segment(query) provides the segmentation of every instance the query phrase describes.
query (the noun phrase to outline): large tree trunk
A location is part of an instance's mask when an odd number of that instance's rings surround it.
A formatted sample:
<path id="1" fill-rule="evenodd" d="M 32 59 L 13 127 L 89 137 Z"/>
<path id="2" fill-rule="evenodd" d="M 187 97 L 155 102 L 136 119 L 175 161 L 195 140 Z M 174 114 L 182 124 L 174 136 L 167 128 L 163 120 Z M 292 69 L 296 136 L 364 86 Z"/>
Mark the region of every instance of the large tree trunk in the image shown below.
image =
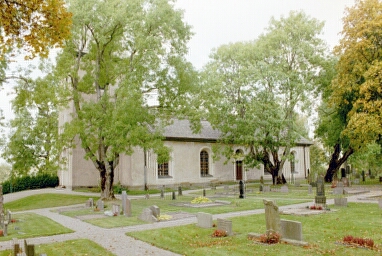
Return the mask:
<path id="1" fill-rule="evenodd" d="M 111 200 L 115 199 L 113 188 L 114 176 L 114 169 L 113 167 L 108 165 L 105 169 L 104 167 L 103 170 L 99 170 L 101 183 L 100 185 L 101 189 L 101 199 L 107 200 Z"/>
<path id="2" fill-rule="evenodd" d="M 285 184 L 287 183 L 285 178 L 282 172 L 282 170 L 280 170 L 280 162 L 278 158 L 278 154 L 272 151 L 273 161 L 276 164 L 273 164 L 269 157 L 268 151 L 264 150 L 263 155 L 262 161 L 264 166 L 264 170 L 272 175 L 272 177 L 273 185 L 280 184 Z"/>
<path id="3" fill-rule="evenodd" d="M 340 155 L 341 151 L 341 147 L 339 143 L 338 142 L 334 147 L 334 151 L 331 157 L 328 168 L 326 172 L 326 174 L 324 178 L 326 182 L 331 182 L 333 181 L 333 177 L 338 171 L 341 166 L 348 158 L 354 151 L 352 148 L 348 148 L 343 154 L 341 158 Z"/>

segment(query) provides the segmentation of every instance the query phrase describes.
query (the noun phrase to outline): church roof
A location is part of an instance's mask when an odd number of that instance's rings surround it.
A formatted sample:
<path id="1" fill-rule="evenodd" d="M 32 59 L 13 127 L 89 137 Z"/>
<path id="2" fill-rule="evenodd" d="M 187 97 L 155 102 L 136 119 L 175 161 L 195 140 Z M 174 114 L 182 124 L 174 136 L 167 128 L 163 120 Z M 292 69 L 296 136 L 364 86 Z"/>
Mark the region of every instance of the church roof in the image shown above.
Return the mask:
<path id="1" fill-rule="evenodd" d="M 216 142 L 219 138 L 221 134 L 219 130 L 213 129 L 211 125 L 208 121 L 202 120 L 200 124 L 201 124 L 201 129 L 199 133 L 193 133 L 191 127 L 191 123 L 187 120 L 179 120 L 175 119 L 171 124 L 165 127 L 164 132 L 164 137 L 168 140 L 179 141 L 210 142 Z M 303 137 L 297 142 L 297 145 L 313 145 L 313 142 Z"/>

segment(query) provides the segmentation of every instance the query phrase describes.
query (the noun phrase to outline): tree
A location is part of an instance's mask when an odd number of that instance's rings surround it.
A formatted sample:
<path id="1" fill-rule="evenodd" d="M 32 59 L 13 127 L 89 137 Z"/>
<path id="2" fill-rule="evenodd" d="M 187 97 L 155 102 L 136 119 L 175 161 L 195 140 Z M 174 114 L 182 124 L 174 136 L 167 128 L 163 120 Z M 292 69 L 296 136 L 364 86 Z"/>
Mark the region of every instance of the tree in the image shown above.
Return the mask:
<path id="1" fill-rule="evenodd" d="M 318 37 L 324 24 L 300 12 L 291 12 L 287 18 L 283 17 L 279 20 L 272 18 L 266 33 L 260 36 L 256 41 L 244 43 L 237 43 L 220 47 L 211 54 L 212 61 L 204 68 L 204 82 L 202 86 L 209 121 L 222 132 L 221 142 L 227 145 L 243 145 L 246 149 L 245 163 L 250 166 L 264 164 L 264 170 L 272 175 L 274 183 L 286 182 L 282 174 L 283 165 L 290 155 L 290 150 L 300 138 L 296 128 L 297 112 L 303 113 L 308 109 L 309 97 L 318 85 L 325 60 L 325 44 Z M 234 156 L 233 147 L 229 146 L 225 155 L 229 158 Z"/>
<path id="2" fill-rule="evenodd" d="M 38 1 L 32 0 L 4 0 L 0 2 L 1 13 L 0 11 L 0 61 L 4 60 L 6 55 L 13 47 L 22 48 L 28 53 L 28 57 L 32 58 L 38 55 L 45 57 L 48 55 L 49 47 L 56 46 L 62 46 L 63 40 L 69 37 L 70 33 L 71 19 L 71 14 L 67 11 L 64 0 L 42 0 Z"/>
<path id="3" fill-rule="evenodd" d="M 40 78 L 35 81 L 30 80 L 21 82 L 15 88 L 17 94 L 12 104 L 16 117 L 10 122 L 12 130 L 9 136 L 9 142 L 4 146 L 2 157 L 12 164 L 13 174 L 21 176 L 30 174 L 31 171 L 50 174 L 58 172 L 59 160 L 58 121 L 58 111 L 57 88 L 52 76 L 49 75 L 44 78 Z"/>
<path id="4" fill-rule="evenodd" d="M 377 0 L 367 0 L 365 1 L 357 1 L 354 7 L 347 9 L 340 43 L 334 50 L 339 59 L 336 69 L 337 73 L 332 82 L 328 99 L 324 101 L 323 113 L 319 133 L 321 138 L 326 137 L 326 145 L 333 147 L 333 151 L 325 177 L 326 181 L 331 182 L 333 176 L 344 162 L 355 152 L 364 150 L 367 145 L 374 142 L 381 143 L 382 125 L 382 93 L 381 89 L 382 47 L 381 33 L 382 13 L 382 3 Z"/>
<path id="5" fill-rule="evenodd" d="M 0 163 L 0 183 L 1 183 L 7 180 L 10 175 L 11 171 L 11 167 L 8 165 L 4 163 Z"/>
<path id="6" fill-rule="evenodd" d="M 59 57 L 55 73 L 62 81 L 61 85 L 69 95 L 65 95 L 74 109 L 72 120 L 65 125 L 63 135 L 71 141 L 74 136 L 86 153 L 86 159 L 92 161 L 100 176 L 101 197 L 105 199 L 113 199 L 114 170 L 118 166 L 121 153 L 131 154 L 136 146 L 147 150 L 152 149 L 158 156 L 158 162 L 165 162 L 169 157 L 169 149 L 163 145 L 160 125 L 166 123 L 167 118 L 172 117 L 186 105 L 184 101 L 193 78 L 194 74 L 192 65 L 185 60 L 187 49 L 186 45 L 191 36 L 190 27 L 182 22 L 182 12 L 174 9 L 173 5 L 166 0 L 112 0 L 108 1 L 91 0 L 87 1 L 70 1 L 69 7 L 73 14 L 72 38 L 66 42 L 66 47 Z M 157 94 L 157 106 L 154 107 L 147 103 L 147 98 L 151 92 Z"/>

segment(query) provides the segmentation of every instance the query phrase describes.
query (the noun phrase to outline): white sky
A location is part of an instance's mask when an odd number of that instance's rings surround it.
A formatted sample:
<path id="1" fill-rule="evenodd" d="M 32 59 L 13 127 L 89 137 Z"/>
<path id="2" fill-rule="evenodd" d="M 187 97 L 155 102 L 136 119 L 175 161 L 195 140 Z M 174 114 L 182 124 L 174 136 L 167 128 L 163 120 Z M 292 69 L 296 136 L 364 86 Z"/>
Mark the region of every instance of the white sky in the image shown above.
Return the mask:
<path id="1" fill-rule="evenodd" d="M 331 49 L 339 42 L 339 33 L 342 29 L 342 19 L 345 8 L 354 5 L 355 0 L 268 0 L 264 1 L 258 0 L 177 0 L 176 7 L 184 10 L 184 19 L 192 28 L 194 35 L 189 44 L 189 53 L 187 57 L 193 64 L 198 69 L 202 68 L 208 61 L 208 57 L 212 49 L 224 44 L 242 41 L 254 40 L 263 32 L 272 16 L 278 19 L 282 15 L 286 17 L 291 10 L 302 10 L 307 14 L 312 17 L 325 22 L 325 25 L 322 37 L 328 44 Z M 11 96 L 7 94 L 12 92 L 12 82 L 4 85 L 0 92 L 0 108 L 7 120 L 13 118 L 10 101 Z M 18 65 L 28 65 L 30 64 L 21 59 L 19 59 Z"/>

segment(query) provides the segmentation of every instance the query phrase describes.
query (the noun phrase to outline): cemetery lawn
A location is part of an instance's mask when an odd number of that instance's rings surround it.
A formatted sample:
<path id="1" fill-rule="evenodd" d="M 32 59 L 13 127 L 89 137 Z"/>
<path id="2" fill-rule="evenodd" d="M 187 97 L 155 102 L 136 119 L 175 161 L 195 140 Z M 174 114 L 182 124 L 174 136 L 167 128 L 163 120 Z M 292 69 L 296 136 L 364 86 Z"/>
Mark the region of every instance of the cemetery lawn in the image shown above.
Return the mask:
<path id="1" fill-rule="evenodd" d="M 196 197 L 184 196 L 178 197 L 174 200 L 161 199 L 157 197 L 152 197 L 149 199 L 131 199 L 132 217 L 118 216 L 105 218 L 103 212 L 96 211 L 92 208 L 75 209 L 70 211 L 64 211 L 60 213 L 70 217 L 89 215 L 93 215 L 95 218 L 85 219 L 84 221 L 97 226 L 105 228 L 110 228 L 144 224 L 146 223 L 138 219 L 138 217 L 144 209 L 154 205 L 158 206 L 162 215 L 177 212 L 184 212 L 196 215 L 198 212 L 202 212 L 214 214 L 260 209 L 264 209 L 263 198 L 275 199 L 279 207 L 280 206 L 313 201 L 310 199 L 300 199 L 283 197 L 279 199 L 276 195 L 268 197 L 268 194 L 262 194 L 257 197 L 250 197 L 243 199 L 228 197 L 211 198 L 211 201 L 220 200 L 230 202 L 230 204 L 223 204 L 220 206 L 204 207 L 200 208 L 196 207 L 187 207 L 182 205 L 186 203 L 189 204 Z M 112 209 L 112 204 L 117 204 L 122 205 L 121 200 L 115 200 L 111 201 L 105 201 L 105 211 Z M 283 196 L 279 193 L 274 193 L 280 196 Z M 100 218 L 96 218 L 98 214 Z"/>
<path id="2" fill-rule="evenodd" d="M 8 225 L 8 236 L 4 236 L 0 237 L 0 241 L 6 241 L 11 240 L 15 238 L 21 239 L 34 237 L 49 236 L 60 234 L 70 233 L 73 232 L 72 230 L 62 226 L 50 219 L 33 213 L 16 213 L 11 217 L 17 221 Z"/>
<path id="3" fill-rule="evenodd" d="M 77 195 L 57 194 L 51 193 L 53 194 L 43 194 L 33 195 L 17 200 L 9 202 L 4 204 L 4 208 L 13 212 L 29 210 L 56 207 L 61 206 L 65 206 L 77 204 L 84 204 L 89 198 L 93 198 L 95 201 L 99 199 L 97 197 Z"/>
<path id="4" fill-rule="evenodd" d="M 110 256 L 114 255 L 96 243 L 86 239 L 79 239 L 77 240 L 71 240 L 63 242 L 59 242 L 48 244 L 39 245 L 35 245 L 35 255 L 40 255 L 44 254 L 49 255 L 69 255 L 84 256 L 88 255 L 101 256 Z M 6 250 L 4 251 L 0 251 L 0 256 L 7 256 L 12 255 L 12 250 Z"/>
<path id="5" fill-rule="evenodd" d="M 152 244 L 158 247 L 184 255 L 228 255 L 232 256 L 251 255 L 286 255 L 284 256 L 307 255 L 379 255 L 382 250 L 382 240 L 380 227 L 382 227 L 382 214 L 378 204 L 358 203 L 349 203 L 347 207 L 338 207 L 332 206 L 332 210 L 323 214 L 306 216 L 284 215 L 280 215 L 281 219 L 298 221 L 302 223 L 303 237 L 304 241 L 309 243 L 307 247 L 302 247 L 279 243 L 274 245 L 265 245 L 257 243 L 247 238 L 248 233 L 265 233 L 265 218 L 264 214 L 231 218 L 234 235 L 229 237 L 215 238 L 211 236 L 216 228 L 212 228 L 206 229 L 198 227 L 194 224 L 183 226 L 136 232 L 126 233 L 130 236 Z M 346 246 L 339 243 L 347 234 L 356 237 L 373 239 L 375 244 L 379 247 L 373 250 L 362 248 Z"/>

